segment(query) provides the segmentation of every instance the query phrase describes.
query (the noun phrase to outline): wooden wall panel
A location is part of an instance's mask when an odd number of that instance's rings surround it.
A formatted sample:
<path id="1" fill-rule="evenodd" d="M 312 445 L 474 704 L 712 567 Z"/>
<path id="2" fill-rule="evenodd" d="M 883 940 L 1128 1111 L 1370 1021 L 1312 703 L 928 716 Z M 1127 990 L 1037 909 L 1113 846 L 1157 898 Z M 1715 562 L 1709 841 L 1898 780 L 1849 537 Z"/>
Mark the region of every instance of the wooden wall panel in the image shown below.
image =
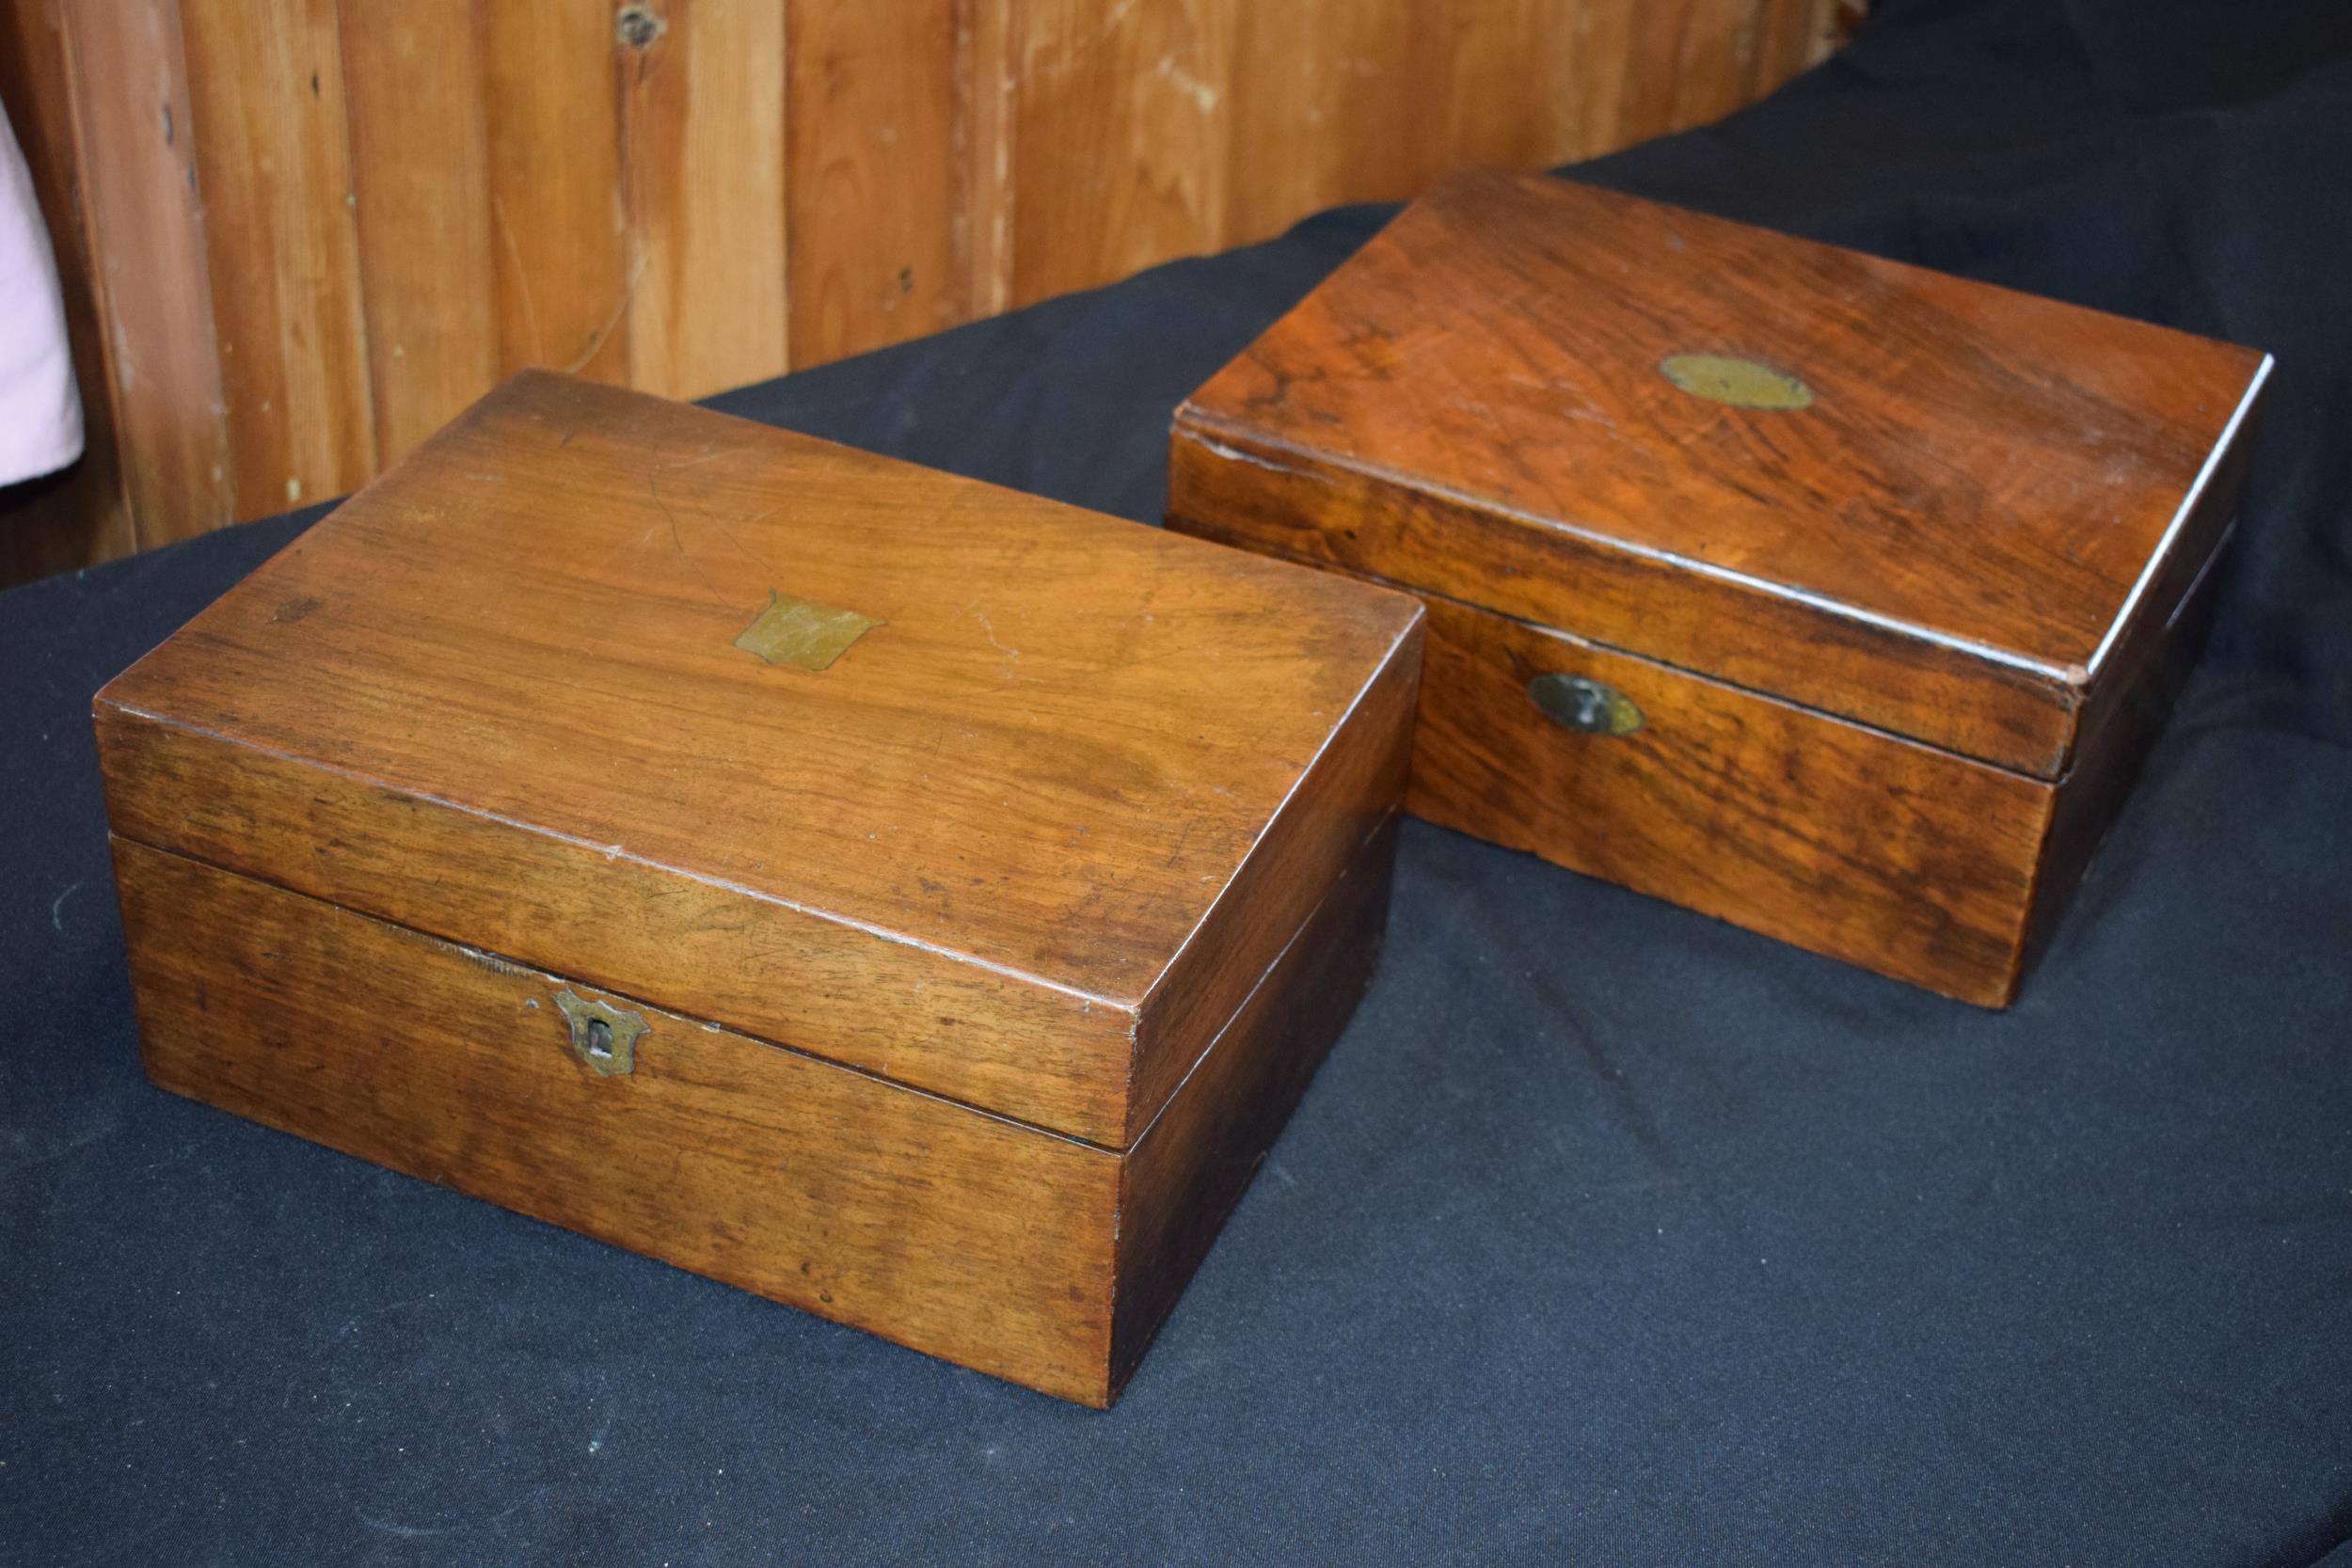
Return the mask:
<path id="1" fill-rule="evenodd" d="M 1223 238 L 1232 116 L 1228 106 L 1238 0 L 1006 0 L 1012 110 L 1010 130 L 1011 303 L 1017 306 L 1117 278 L 1164 259 L 1215 249 Z"/>
<path id="2" fill-rule="evenodd" d="M 1375 199 L 1403 195 L 1425 182 L 1440 157 L 1427 121 L 1433 82 L 1421 71 L 1432 13 L 1408 8 L 1400 15 L 1391 0 L 1333 0 L 1316 7 L 1244 5 L 1236 26 L 1232 70 L 1232 147 L 1247 167 L 1228 187 L 1223 235 L 1235 244 L 1265 238 L 1323 203 L 1326 192 L 1348 192 L 1344 199 Z"/>
<path id="3" fill-rule="evenodd" d="M 1578 71 L 1585 62 L 1576 25 L 1593 8 L 1580 0 L 1485 0 L 1429 41 L 1424 57 L 1437 76 L 1435 90 L 1425 94 L 1446 169 L 1470 162 L 1534 168 L 1577 155 L 1585 144 L 1578 107 L 1589 86 Z M 1502 79 L 1524 85 L 1518 92 L 1496 93 L 1487 86 Z M 1431 170 L 1422 184 L 1445 170 Z"/>
<path id="4" fill-rule="evenodd" d="M 1627 8 L 1624 42 L 1626 68 L 1622 72 L 1617 117 L 1608 135 L 1629 145 L 1676 130 L 1676 102 L 1684 88 L 1674 79 L 1685 57 L 1690 23 L 1710 4 L 1710 0 L 1652 0 L 1646 4 Z"/>
<path id="5" fill-rule="evenodd" d="M 963 228 L 969 250 L 972 316 L 986 317 L 1009 310 L 1012 300 L 1013 134 L 1018 113 L 1020 82 L 1013 61 L 1014 0 L 956 0 L 961 21 L 959 51 L 962 131 L 966 146 Z"/>
<path id="6" fill-rule="evenodd" d="M 98 366 L 77 361 L 87 432 L 94 439 L 111 428 L 114 451 L 90 451 L 82 461 L 116 464 L 132 543 L 141 549 L 221 526 L 235 517 L 229 425 L 214 319 L 181 24 L 176 0 L 97 0 L 59 6 L 73 104 L 72 128 L 88 289 L 99 315 Z M 52 238 L 72 229 L 72 214 L 49 213 Z"/>
<path id="7" fill-rule="evenodd" d="M 969 185 L 973 171 L 965 133 L 972 16 L 963 0 L 911 0 L 882 8 L 866 0 L 794 0 L 787 12 L 787 181 L 794 212 L 786 235 L 787 275 L 791 282 L 789 362 L 812 364 L 940 330 L 974 314 Z"/>
<path id="8" fill-rule="evenodd" d="M 1758 24 L 1758 42 L 1750 96 L 1761 97 L 1804 70 L 1835 43 L 1838 0 L 1762 0 Z"/>
<path id="9" fill-rule="evenodd" d="M 620 385 L 629 382 L 629 335 L 623 327 L 632 281 L 621 160 L 620 70 L 613 11 L 598 4 L 478 4 L 484 81 L 500 373 L 539 365 Z"/>
<path id="10" fill-rule="evenodd" d="M 340 14 L 375 439 L 381 462 L 396 461 L 477 398 L 501 371 L 497 320 L 497 259 L 491 221 L 483 61 L 472 0 L 343 0 Z"/>
<path id="11" fill-rule="evenodd" d="M 1550 166 L 1709 119 L 1772 87 L 1819 55 L 1855 0 L 0 0 L 1 77 L 63 260 L 94 441 L 90 457 L 62 480 L 0 494 L 0 583 L 346 491 L 406 451 L 503 374 L 534 364 L 690 398 L 1118 277 L 1161 260 L 1255 241 L 1327 204 L 1406 197 L 1463 162 Z"/>
<path id="12" fill-rule="evenodd" d="M 1697 0 L 1685 24 L 1682 46 L 1675 59 L 1672 127 L 1677 131 L 1710 122 L 1752 101 L 1759 22 L 1763 7 L 1757 0 Z"/>
<path id="13" fill-rule="evenodd" d="M 660 32 L 644 46 L 623 40 L 620 51 L 628 256 L 627 321 L 630 385 L 677 399 L 700 397 L 770 376 L 787 361 L 785 0 L 667 0 L 647 8 Z M 872 8 L 897 18 L 896 5 Z"/>
<path id="14" fill-rule="evenodd" d="M 215 324 L 232 460 L 233 510 L 242 518 L 346 492 L 374 473 L 375 452 L 338 24 L 332 0 L 241 0 L 240 4 L 188 7 L 182 18 Z"/>
<path id="15" fill-rule="evenodd" d="M 1813 0 L 1658 0 L 1630 8 L 1620 110 L 1612 144 L 1624 145 L 1709 122 L 1754 100 L 1795 72 L 1797 64 L 1761 80 L 1760 61 L 1769 48 L 1782 56 L 1811 24 L 1778 14 L 1816 11 Z"/>

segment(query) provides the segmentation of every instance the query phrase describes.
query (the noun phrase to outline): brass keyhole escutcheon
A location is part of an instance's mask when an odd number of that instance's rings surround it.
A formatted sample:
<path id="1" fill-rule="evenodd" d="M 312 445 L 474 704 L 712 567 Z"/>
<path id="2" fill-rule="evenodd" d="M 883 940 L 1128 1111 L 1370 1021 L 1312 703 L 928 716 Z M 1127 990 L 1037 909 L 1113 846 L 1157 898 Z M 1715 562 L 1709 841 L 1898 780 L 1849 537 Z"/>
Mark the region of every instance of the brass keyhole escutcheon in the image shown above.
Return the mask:
<path id="1" fill-rule="evenodd" d="M 649 1029 L 644 1017 L 600 1001 L 586 1000 L 564 989 L 555 993 L 554 1001 L 569 1025 L 571 1049 L 580 1059 L 601 1076 L 619 1076 L 633 1071 L 635 1044 Z"/>
<path id="2" fill-rule="evenodd" d="M 1641 709 L 1627 695 L 1603 682 L 1582 676 L 1557 673 L 1535 675 L 1527 685 L 1528 697 L 1549 718 L 1565 727 L 1581 733 L 1606 736 L 1625 736 L 1639 730 L 1645 722 Z"/>

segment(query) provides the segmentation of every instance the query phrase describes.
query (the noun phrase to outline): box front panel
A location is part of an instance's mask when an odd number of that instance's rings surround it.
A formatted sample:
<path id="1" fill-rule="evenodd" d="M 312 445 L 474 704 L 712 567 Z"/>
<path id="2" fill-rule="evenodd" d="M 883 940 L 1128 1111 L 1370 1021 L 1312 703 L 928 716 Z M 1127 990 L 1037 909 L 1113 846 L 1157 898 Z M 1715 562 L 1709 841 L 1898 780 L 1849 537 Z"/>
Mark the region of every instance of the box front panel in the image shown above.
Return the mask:
<path id="1" fill-rule="evenodd" d="M 1097 1404 L 1107 1399 L 1117 1156 L 118 837 L 114 844 L 147 1068 L 157 1085 L 239 1115 L 1047 1392 Z"/>
<path id="2" fill-rule="evenodd" d="M 1627 552 L 1583 531 L 1429 488 L 1412 472 L 1355 468 L 1267 442 L 1255 431 L 1218 424 L 1188 407 L 1179 410 L 1170 450 L 1168 528 L 1219 543 L 1484 606 L 1534 624 L 1572 626 L 1611 645 L 1684 660 L 1718 678 L 2022 771 L 2051 777 L 2062 769 L 2074 728 L 2064 673 L 1991 661 L 1967 646 L 1839 611 L 1672 557 Z"/>
<path id="3" fill-rule="evenodd" d="M 2051 810 L 2052 785 L 1770 698 L 1446 600 L 1433 599 L 1409 810 L 1420 816 L 1963 1000 L 2000 1006 L 2012 994 L 2039 849 Z M 1530 685 L 1545 676 L 1557 713 L 1537 705 Z"/>
<path id="4" fill-rule="evenodd" d="M 1131 1012 L 910 942 L 875 941 L 874 933 L 612 847 L 556 838 L 326 767 L 100 702 L 95 715 L 112 828 L 129 839 L 170 845 L 206 862 L 417 930 L 462 931 L 487 949 L 610 988 L 666 997 L 695 1014 L 913 1085 L 1111 1147 L 1120 1142 L 1128 1106 L 1125 1078 L 1105 1076 L 1102 1064 L 1128 1060 L 1134 1022 Z"/>

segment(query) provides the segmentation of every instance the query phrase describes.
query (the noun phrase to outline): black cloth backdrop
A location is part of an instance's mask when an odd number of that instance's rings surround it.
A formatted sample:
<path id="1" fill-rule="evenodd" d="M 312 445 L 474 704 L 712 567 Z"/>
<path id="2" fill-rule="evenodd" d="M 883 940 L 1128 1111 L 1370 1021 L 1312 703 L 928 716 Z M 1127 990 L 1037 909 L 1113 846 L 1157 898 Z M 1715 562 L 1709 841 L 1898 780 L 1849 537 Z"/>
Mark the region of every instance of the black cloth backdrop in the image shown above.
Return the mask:
<path id="1" fill-rule="evenodd" d="M 2010 1013 L 1980 1013 L 1418 823 L 1406 832 L 1386 967 L 1120 1407 L 1088 1414 L 163 1095 L 139 1079 L 87 712 L 92 690 L 299 530 L 313 511 L 0 595 L 0 1560 L 10 1563 L 970 1561 L 2352 1563 L 2352 677 L 2351 6 L 1890 2 L 1845 55 L 1727 122 L 1583 166 L 1578 177 L 2269 348 L 2280 364 L 2218 627 L 2205 665 L 2057 941 Z M 716 400 L 724 408 L 1141 519 L 1157 516 L 1169 408 L 1378 225 L 1365 209 L 1315 219 L 1284 239 Z"/>

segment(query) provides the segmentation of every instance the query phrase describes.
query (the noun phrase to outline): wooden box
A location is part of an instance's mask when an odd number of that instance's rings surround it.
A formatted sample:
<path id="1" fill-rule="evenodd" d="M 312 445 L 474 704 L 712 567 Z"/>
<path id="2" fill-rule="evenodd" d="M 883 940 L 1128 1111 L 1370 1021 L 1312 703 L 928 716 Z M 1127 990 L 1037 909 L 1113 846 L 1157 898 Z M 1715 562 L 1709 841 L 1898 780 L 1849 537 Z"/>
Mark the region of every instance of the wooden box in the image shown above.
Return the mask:
<path id="1" fill-rule="evenodd" d="M 1375 963 L 1415 709 L 1422 614 L 1412 598 L 644 396 L 533 373 L 505 385 L 103 689 L 94 705 L 147 1070 L 163 1087 L 1037 1388 L 1100 1406 L 1115 1398 L 1344 1022 Z"/>
<path id="2" fill-rule="evenodd" d="M 1454 179 L 1416 203 L 1178 410 L 1171 447 L 1170 527 L 1418 591 L 1430 610 L 1430 642 L 1409 810 L 1438 822 L 1977 1004 L 2004 1005 L 2118 804 L 2194 651 L 2201 586 L 2233 522 L 2249 425 L 2270 361 L 2254 352 L 1560 181 L 1479 173 Z"/>

